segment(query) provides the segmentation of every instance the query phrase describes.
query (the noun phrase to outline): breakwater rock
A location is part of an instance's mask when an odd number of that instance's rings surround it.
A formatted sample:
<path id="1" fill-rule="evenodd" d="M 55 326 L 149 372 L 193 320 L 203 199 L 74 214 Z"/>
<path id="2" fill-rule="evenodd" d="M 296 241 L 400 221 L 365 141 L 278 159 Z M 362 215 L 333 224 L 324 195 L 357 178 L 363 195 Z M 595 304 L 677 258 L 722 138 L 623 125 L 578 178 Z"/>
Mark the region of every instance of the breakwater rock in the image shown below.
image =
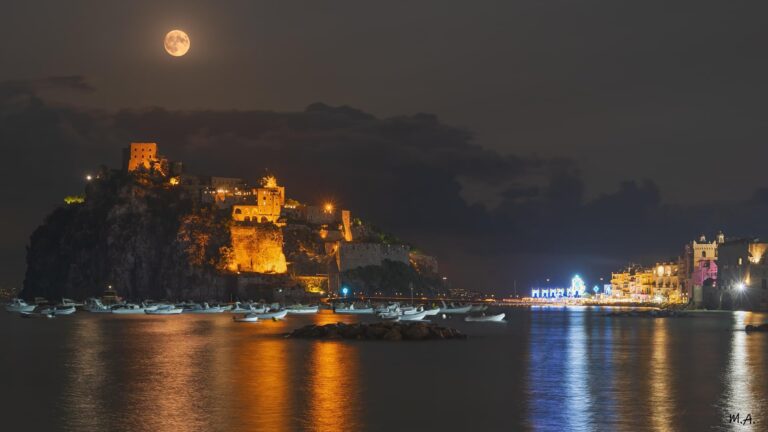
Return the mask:
<path id="1" fill-rule="evenodd" d="M 747 325 L 745 329 L 745 331 L 750 332 L 768 332 L 768 323 L 764 323 L 766 324 L 754 325 Z"/>
<path id="2" fill-rule="evenodd" d="M 410 340 L 434 340 L 457 339 L 466 339 L 466 335 L 455 329 L 440 326 L 431 323 L 419 322 L 410 323 L 392 322 L 360 323 L 348 324 L 339 322 L 334 324 L 318 325 L 310 325 L 296 329 L 286 336 L 293 338 L 322 339 L 385 340 L 389 341 Z"/>
<path id="3" fill-rule="evenodd" d="M 671 309 L 654 309 L 650 310 L 622 310 L 609 312 L 605 314 L 605 316 L 614 317 L 648 317 L 653 318 L 688 317 L 689 315 L 683 311 Z"/>

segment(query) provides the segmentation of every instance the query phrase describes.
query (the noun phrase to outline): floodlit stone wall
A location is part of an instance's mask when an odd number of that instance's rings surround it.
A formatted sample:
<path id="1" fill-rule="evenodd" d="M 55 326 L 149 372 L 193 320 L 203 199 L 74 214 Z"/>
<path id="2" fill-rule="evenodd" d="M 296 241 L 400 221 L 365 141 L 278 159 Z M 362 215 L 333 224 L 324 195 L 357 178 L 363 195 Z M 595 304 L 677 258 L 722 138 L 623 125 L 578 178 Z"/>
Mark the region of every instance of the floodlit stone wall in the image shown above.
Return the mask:
<path id="1" fill-rule="evenodd" d="M 230 271 L 266 273 L 284 273 L 288 270 L 283 250 L 283 238 L 282 231 L 276 226 L 268 224 L 260 225 L 234 225 L 230 228 L 231 233 L 233 253 L 228 267 Z"/>

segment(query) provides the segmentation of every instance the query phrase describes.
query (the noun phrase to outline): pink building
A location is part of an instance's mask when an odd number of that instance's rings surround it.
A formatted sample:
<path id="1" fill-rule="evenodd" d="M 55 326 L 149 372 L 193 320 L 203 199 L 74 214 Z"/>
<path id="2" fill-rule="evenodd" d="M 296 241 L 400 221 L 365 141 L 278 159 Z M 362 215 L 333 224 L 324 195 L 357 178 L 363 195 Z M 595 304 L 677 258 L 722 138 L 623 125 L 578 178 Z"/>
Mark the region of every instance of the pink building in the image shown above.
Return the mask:
<path id="1" fill-rule="evenodd" d="M 716 261 L 712 260 L 703 260 L 698 262 L 692 273 L 691 279 L 693 287 L 699 286 L 699 287 L 703 286 L 705 281 L 709 279 L 716 280 L 717 278 L 717 265 Z"/>

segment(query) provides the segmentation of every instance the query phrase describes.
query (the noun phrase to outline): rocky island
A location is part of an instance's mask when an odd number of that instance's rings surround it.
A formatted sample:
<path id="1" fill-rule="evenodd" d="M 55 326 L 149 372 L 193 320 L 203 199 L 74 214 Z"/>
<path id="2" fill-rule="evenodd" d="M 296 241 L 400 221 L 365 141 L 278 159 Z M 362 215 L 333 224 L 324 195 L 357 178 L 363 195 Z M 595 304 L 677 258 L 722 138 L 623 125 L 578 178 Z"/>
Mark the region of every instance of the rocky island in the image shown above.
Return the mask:
<path id="1" fill-rule="evenodd" d="M 351 212 L 331 202 L 308 204 L 290 198 L 275 176 L 265 176 L 253 184 L 241 178 L 207 176 L 186 173 L 181 162 L 172 162 L 159 154 L 157 143 L 132 143 L 124 151 L 123 166 L 119 169 L 102 168 L 88 176 L 84 194 L 67 197 L 32 234 L 27 251 L 27 267 L 22 294 L 25 298 L 42 297 L 52 299 L 100 296 L 109 286 L 121 297 L 132 299 L 209 299 L 228 300 L 243 298 L 283 301 L 322 297 L 344 285 L 354 295 L 401 295 L 411 287 L 422 295 L 434 296 L 443 288 L 437 269 L 437 259 L 419 252 L 405 242 L 357 218 Z"/>
<path id="2" fill-rule="evenodd" d="M 318 325 L 310 325 L 294 330 L 286 336 L 291 338 L 314 339 L 327 339 L 378 340 L 392 341 L 409 340 L 431 340 L 466 339 L 466 335 L 455 329 L 440 326 L 434 323 L 418 322 L 407 323 L 395 322 L 380 322 L 347 324 L 340 322 L 334 324 Z"/>

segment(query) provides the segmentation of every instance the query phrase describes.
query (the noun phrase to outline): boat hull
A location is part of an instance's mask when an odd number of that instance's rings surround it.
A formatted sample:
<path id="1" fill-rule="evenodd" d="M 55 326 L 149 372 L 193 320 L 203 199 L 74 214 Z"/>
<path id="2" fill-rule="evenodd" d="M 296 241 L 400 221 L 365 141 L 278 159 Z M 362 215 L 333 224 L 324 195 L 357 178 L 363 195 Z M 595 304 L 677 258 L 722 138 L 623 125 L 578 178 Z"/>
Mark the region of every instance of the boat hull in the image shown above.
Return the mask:
<path id="1" fill-rule="evenodd" d="M 334 312 L 337 314 L 373 314 L 374 312 L 373 308 L 365 308 L 363 309 L 336 309 Z"/>
<path id="2" fill-rule="evenodd" d="M 426 314 L 425 310 L 421 312 L 405 315 L 401 315 L 400 318 L 401 321 L 419 321 L 423 320 L 426 315 Z"/>
<path id="3" fill-rule="evenodd" d="M 502 322 L 505 317 L 505 313 L 500 313 L 500 314 L 488 316 L 483 316 L 477 317 L 469 316 L 465 317 L 465 322 Z"/>

